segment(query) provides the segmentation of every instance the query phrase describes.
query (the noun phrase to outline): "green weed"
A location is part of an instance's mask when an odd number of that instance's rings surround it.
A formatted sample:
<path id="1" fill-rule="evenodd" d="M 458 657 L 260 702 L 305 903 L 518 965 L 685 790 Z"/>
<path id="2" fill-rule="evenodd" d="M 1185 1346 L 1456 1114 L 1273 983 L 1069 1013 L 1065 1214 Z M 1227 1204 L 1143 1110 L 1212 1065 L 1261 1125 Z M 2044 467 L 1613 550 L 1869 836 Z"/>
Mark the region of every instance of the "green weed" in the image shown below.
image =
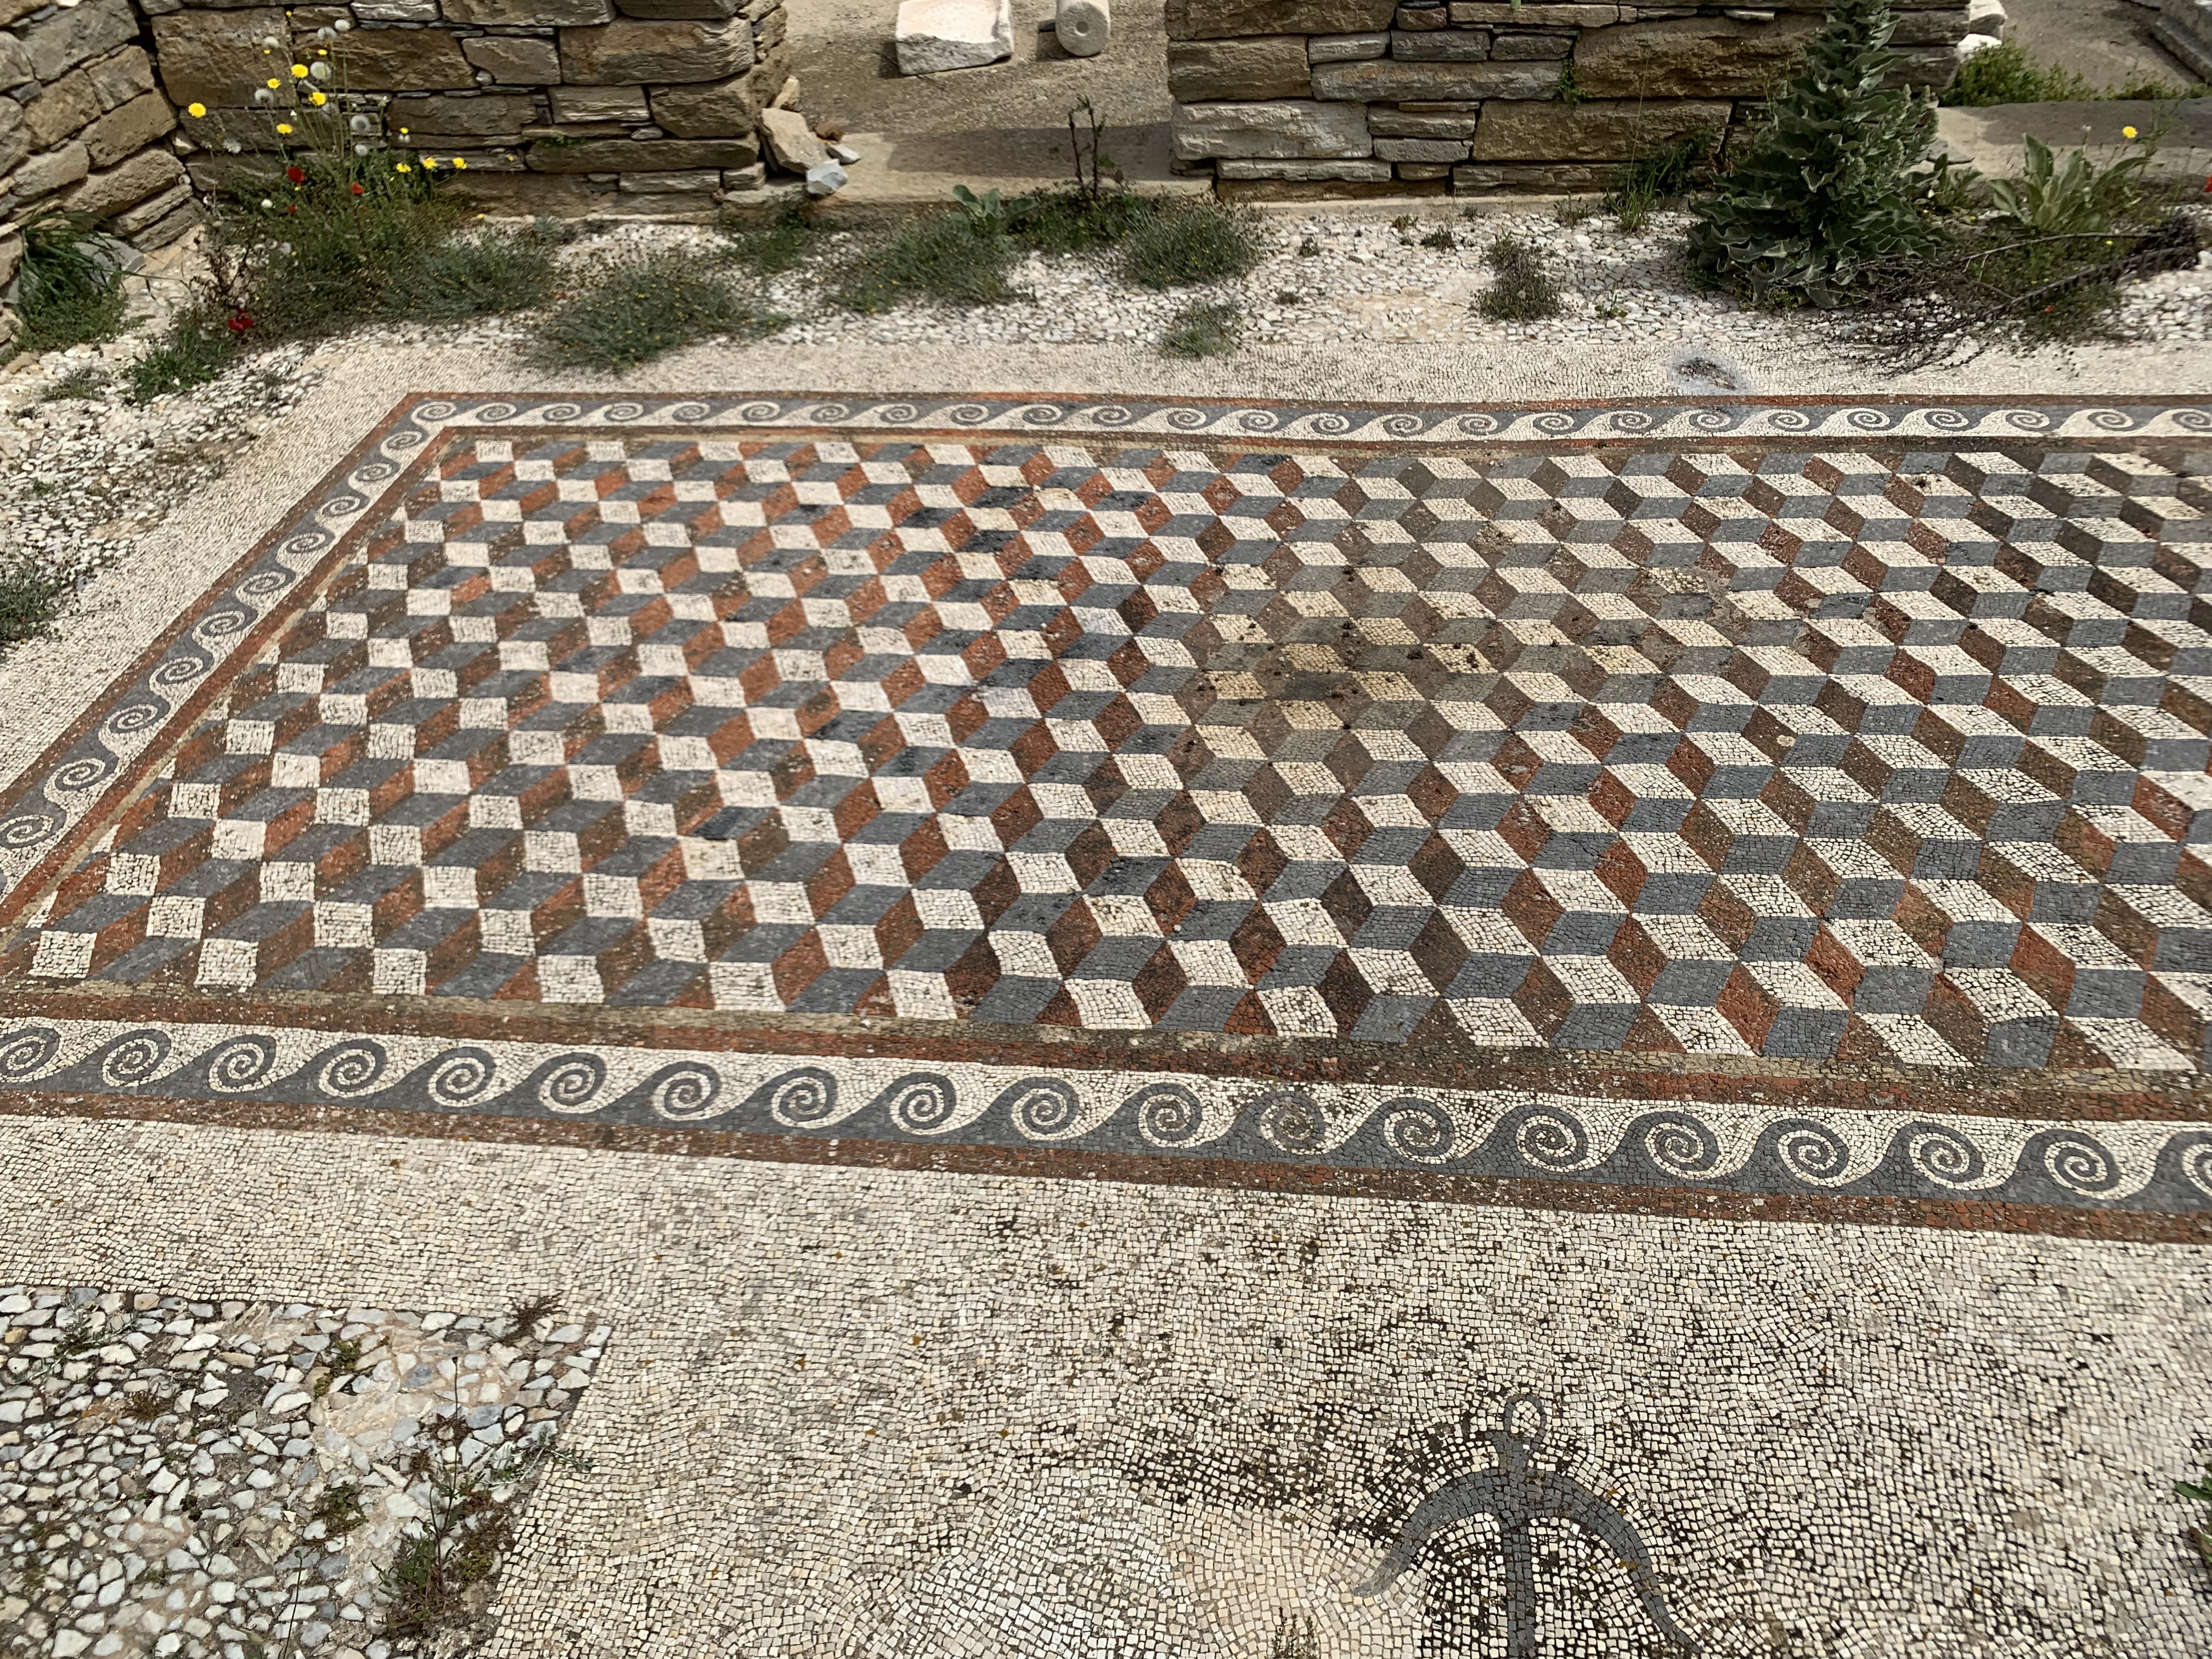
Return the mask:
<path id="1" fill-rule="evenodd" d="M 1478 301 L 1484 314 L 1494 319 L 1520 321 L 1534 320 L 1557 315 L 1561 305 L 1558 288 L 1537 248 L 1509 234 L 1498 237 L 1490 246 L 1489 258 L 1495 273 L 1493 283 Z"/>
<path id="2" fill-rule="evenodd" d="M 1121 246 L 1121 271 L 1127 279 L 1140 286 L 1160 289 L 1215 281 L 1243 275 L 1258 264 L 1262 250 L 1257 230 L 1250 218 L 1208 200 L 1169 207 L 1134 226 Z"/>
<path id="3" fill-rule="evenodd" d="M 1217 302 L 1190 306 L 1176 315 L 1163 335 L 1161 349 L 1167 356 L 1182 358 L 1202 358 L 1227 354 L 1236 349 L 1242 339 L 1243 313 L 1234 303 Z"/>
<path id="4" fill-rule="evenodd" d="M 631 368 L 696 340 L 717 335 L 746 335 L 769 331 L 782 319 L 760 308 L 730 281 L 684 253 L 668 252 L 619 262 L 592 285 L 557 303 L 538 325 L 531 360 L 547 367 L 614 369 Z"/>
<path id="5" fill-rule="evenodd" d="M 929 299 L 969 304 L 998 303 L 1014 297 L 1006 280 L 1015 258 L 1012 241 L 1004 234 L 980 233 L 969 215 L 954 212 L 907 222 L 860 255 L 833 298 L 847 309 L 865 313 L 882 312 L 909 299 Z"/>

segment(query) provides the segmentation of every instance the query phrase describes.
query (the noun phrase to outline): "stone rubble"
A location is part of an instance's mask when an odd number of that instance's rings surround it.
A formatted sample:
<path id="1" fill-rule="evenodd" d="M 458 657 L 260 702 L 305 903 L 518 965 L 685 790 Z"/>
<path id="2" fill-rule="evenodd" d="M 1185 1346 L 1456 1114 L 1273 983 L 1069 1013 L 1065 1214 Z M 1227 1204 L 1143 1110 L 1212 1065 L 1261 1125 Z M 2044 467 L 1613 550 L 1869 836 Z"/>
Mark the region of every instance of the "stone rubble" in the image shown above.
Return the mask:
<path id="1" fill-rule="evenodd" d="M 385 1607 L 379 1581 L 431 1498 L 428 1478 L 408 1473 L 410 1458 L 442 1424 L 457 1419 L 462 1465 L 519 1454 L 556 1433 L 591 1378 L 611 1333 L 554 1313 L 519 1338 L 499 1316 L 284 1305 L 100 1290 L 0 1285 L 0 1654 L 217 1659 L 283 1652 L 288 1659 L 386 1659 L 401 1649 L 379 1634 Z"/>

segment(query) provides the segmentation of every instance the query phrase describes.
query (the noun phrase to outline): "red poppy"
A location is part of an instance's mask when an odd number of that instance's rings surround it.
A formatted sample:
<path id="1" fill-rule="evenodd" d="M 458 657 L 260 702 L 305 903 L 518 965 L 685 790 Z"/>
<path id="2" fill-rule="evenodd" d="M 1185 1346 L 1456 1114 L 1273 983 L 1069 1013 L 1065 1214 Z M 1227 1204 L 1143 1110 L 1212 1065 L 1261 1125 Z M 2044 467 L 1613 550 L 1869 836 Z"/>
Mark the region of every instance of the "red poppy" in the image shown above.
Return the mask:
<path id="1" fill-rule="evenodd" d="M 228 320 L 228 327 L 234 333 L 241 335 L 255 326 L 254 319 L 243 312 L 234 312 Z"/>
<path id="2" fill-rule="evenodd" d="M 288 204 L 286 210 L 288 215 L 296 216 L 298 210 L 297 203 Z"/>
<path id="3" fill-rule="evenodd" d="M 285 175 L 289 182 L 296 185 L 304 182 L 306 175 L 303 169 L 295 165 L 286 167 Z"/>
<path id="4" fill-rule="evenodd" d="M 357 181 L 349 186 L 352 194 L 360 195 L 364 193 L 364 186 Z M 2207 187 L 2212 187 L 2211 184 Z"/>

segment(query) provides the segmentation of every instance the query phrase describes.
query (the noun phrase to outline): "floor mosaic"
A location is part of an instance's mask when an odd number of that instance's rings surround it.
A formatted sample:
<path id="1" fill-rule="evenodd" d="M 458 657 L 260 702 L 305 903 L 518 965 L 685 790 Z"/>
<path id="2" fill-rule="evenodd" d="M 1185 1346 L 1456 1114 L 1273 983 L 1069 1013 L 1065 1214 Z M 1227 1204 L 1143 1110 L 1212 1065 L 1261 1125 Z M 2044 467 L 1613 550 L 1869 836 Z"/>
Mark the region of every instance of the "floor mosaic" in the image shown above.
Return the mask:
<path id="1" fill-rule="evenodd" d="M 0 986 L 47 1020 L 9 1037 L 17 1086 L 64 1089 L 62 1054 L 129 1042 L 158 998 L 241 999 L 258 1011 L 397 1000 L 471 1042 L 513 1007 L 677 1012 L 770 1036 L 866 1029 L 925 1047 L 1125 1034 L 1142 1063 L 1171 1074 L 1215 1042 L 1291 1078 L 1338 1058 L 1430 1067 L 1434 1085 L 1510 1052 L 1734 1069 L 1739 1105 L 1765 1080 L 1881 1075 L 2065 1082 L 2065 1102 L 1980 1107 L 2007 1123 L 2002 1158 L 1916 1131 L 1919 1111 L 1729 1130 L 1708 1110 L 1653 1170 L 1733 1175 L 1764 1159 L 1802 1183 L 1863 1182 L 1896 1155 L 1946 1191 L 1991 1189 L 2033 1168 L 2036 1202 L 2142 1198 L 2193 1212 L 2212 1202 L 2212 1153 L 2193 1079 L 2212 1048 L 2212 499 L 2202 409 L 1826 404 L 1462 411 L 1064 405 L 1017 400 L 857 406 L 799 398 L 653 406 L 410 401 L 346 470 L 0 807 L 13 932 L 0 945 Z M 1431 1091 L 1422 1122 L 1297 1096 L 1317 1127 L 1271 1137 L 1264 1089 L 1239 1103 L 1183 1090 L 1193 1123 L 1226 1111 L 1259 1156 L 1333 1154 L 1355 1117 L 1401 1162 L 1449 1161 L 1504 1136 L 1530 1174 L 1530 1131 L 1456 1119 Z M 849 1074 L 823 1122 L 875 1100 L 900 1127 L 898 1079 Z M 647 1093 L 664 1121 L 716 1118 L 752 1090 L 706 1067 L 720 1108 Z M 946 1086 L 921 1127 L 965 1131 L 992 1102 Z M 1064 1085 L 1042 1135 L 1090 1133 Z M 1568 1137 L 1551 1164 L 1581 1171 L 1614 1158 Z M 192 1092 L 167 1065 L 131 1084 Z M 1132 1107 L 1131 1150 L 1164 1146 Z"/>

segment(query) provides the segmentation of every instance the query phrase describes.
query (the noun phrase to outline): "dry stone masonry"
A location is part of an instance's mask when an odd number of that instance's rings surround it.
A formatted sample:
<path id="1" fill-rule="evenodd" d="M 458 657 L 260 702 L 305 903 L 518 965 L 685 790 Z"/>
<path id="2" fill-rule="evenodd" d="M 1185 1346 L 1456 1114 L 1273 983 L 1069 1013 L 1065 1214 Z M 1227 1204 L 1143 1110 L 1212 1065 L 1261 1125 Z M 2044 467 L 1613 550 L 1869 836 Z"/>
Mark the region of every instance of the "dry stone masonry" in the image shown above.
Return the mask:
<path id="1" fill-rule="evenodd" d="M 1788 74 L 1820 25 L 1823 0 L 1786 0 L 1759 9 L 1451 0 L 1169 0 L 1167 15 L 1176 159 L 1185 170 L 1214 172 L 1222 194 L 1307 197 L 1586 190 L 1602 185 L 1617 164 L 1690 132 L 1708 131 L 1718 146 L 1742 130 L 1771 87 Z M 1894 40 L 1913 85 L 1941 88 L 1955 74 L 1959 44 L 1976 26 L 1956 0 L 1895 0 L 1899 19 Z"/>

